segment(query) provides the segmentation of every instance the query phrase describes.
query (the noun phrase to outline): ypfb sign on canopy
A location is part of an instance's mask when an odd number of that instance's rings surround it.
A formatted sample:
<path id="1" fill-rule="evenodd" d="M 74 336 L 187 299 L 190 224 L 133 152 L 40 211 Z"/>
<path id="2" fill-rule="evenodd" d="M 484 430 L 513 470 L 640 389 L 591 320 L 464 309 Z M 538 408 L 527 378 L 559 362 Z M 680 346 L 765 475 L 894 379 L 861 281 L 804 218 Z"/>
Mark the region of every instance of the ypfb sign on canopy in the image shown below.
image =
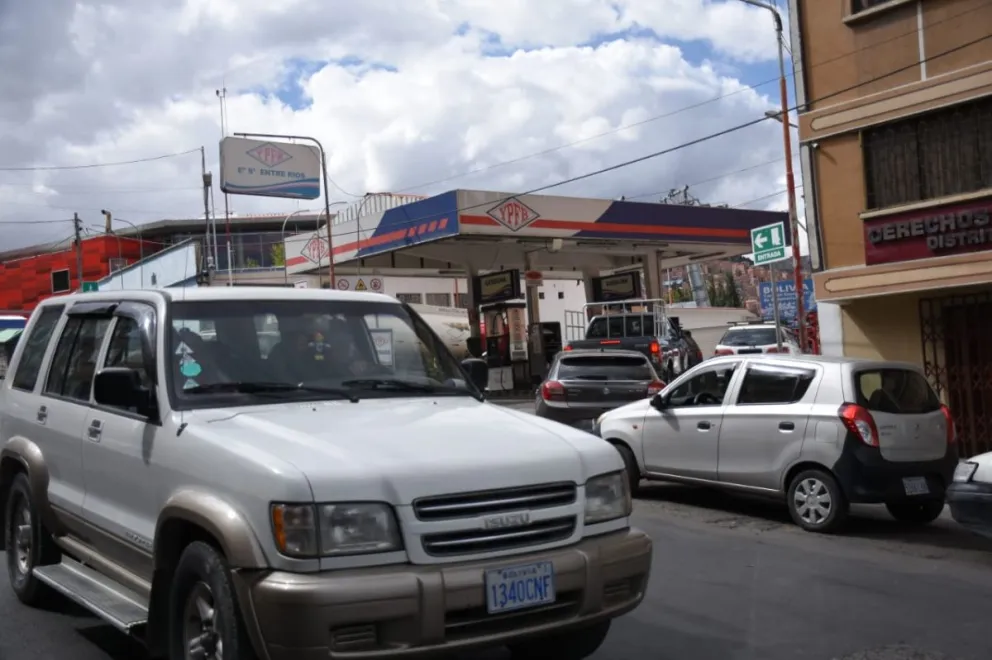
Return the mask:
<path id="1" fill-rule="evenodd" d="M 224 193 L 230 194 L 305 199 L 317 199 L 320 195 L 320 153 L 316 148 L 308 145 L 256 140 L 226 136 L 220 143 L 220 167 L 221 189 Z"/>

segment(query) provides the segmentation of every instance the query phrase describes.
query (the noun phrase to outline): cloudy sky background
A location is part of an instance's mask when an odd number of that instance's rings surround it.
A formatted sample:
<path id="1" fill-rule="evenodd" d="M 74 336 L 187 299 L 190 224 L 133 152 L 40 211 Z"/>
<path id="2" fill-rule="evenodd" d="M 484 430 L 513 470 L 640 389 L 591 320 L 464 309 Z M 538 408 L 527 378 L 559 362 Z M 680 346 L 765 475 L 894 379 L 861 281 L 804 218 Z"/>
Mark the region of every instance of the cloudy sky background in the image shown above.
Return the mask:
<path id="1" fill-rule="evenodd" d="M 137 225 L 164 218 L 203 216 L 199 152 L 130 165 L 78 167 L 168 155 L 206 147 L 207 168 L 218 175 L 219 105 L 215 90 L 226 86 L 228 130 L 313 135 L 328 148 L 331 201 L 349 201 L 365 192 L 385 191 L 430 194 L 461 188 L 522 192 L 689 141 L 757 118 L 778 106 L 776 49 L 771 15 L 737 1 L 683 0 L 280 0 L 49 0 L 0 2 L 0 215 L 0 251 L 68 237 L 74 211 L 90 226 L 102 226 L 101 208 Z M 687 185 L 702 201 L 756 209 L 786 209 L 781 124 L 770 121 L 626 168 L 547 191 L 554 194 L 656 201 L 671 189 Z M 231 196 L 231 209 L 238 214 L 320 209 L 323 203 Z"/>

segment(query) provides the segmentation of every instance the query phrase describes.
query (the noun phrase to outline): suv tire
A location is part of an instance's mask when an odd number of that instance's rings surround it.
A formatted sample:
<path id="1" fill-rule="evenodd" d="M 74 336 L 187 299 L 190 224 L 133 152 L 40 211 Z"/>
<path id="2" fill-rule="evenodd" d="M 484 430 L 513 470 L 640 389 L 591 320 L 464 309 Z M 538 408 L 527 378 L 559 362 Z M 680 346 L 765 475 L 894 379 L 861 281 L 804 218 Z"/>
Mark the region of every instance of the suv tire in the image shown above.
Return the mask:
<path id="1" fill-rule="evenodd" d="M 937 499 L 924 499 L 920 500 L 910 500 L 886 503 L 886 507 L 892 517 L 902 523 L 917 525 L 926 525 L 936 520 L 943 513 L 944 501 Z"/>
<path id="2" fill-rule="evenodd" d="M 614 443 L 614 446 L 619 453 L 623 461 L 628 481 L 629 490 L 632 497 L 637 495 L 640 489 L 641 473 L 635 457 L 631 449 L 625 445 L 618 442 Z"/>
<path id="3" fill-rule="evenodd" d="M 849 504 L 839 485 L 832 475 L 823 470 L 809 469 L 801 472 L 793 478 L 787 491 L 787 507 L 794 522 L 806 531 L 822 533 L 834 533 L 842 527 L 847 517 Z"/>
<path id="4" fill-rule="evenodd" d="M 12 590 L 21 602 L 30 606 L 39 605 L 55 593 L 33 575 L 33 567 L 60 563 L 61 553 L 41 521 L 32 499 L 28 477 L 22 472 L 15 476 L 6 495 L 4 545 L 8 574 Z"/>
<path id="5" fill-rule="evenodd" d="M 235 598 L 229 570 L 223 555 L 206 543 L 197 541 L 190 544 L 184 549 L 174 573 L 169 598 L 168 645 L 170 658 L 190 658 L 190 648 L 195 645 L 204 650 L 203 654 L 192 653 L 192 657 L 199 657 L 210 660 L 216 657 L 213 651 L 222 642 L 223 658 L 230 660 L 255 660 L 257 656 L 249 638 Z"/>
<path id="6" fill-rule="evenodd" d="M 510 654 L 513 660 L 547 660 L 551 658 L 558 660 L 583 660 L 596 652 L 605 640 L 610 629 L 611 621 L 607 621 L 589 626 L 571 630 L 567 632 L 539 637 L 529 641 L 509 645 Z"/>

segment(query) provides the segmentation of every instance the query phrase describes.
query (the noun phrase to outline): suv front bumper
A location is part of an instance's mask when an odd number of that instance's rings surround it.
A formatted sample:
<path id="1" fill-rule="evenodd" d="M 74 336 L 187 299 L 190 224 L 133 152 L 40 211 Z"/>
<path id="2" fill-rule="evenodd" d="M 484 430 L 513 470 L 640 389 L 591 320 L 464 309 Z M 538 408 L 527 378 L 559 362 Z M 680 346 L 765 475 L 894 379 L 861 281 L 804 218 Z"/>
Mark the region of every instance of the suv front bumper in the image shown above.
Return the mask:
<path id="1" fill-rule="evenodd" d="M 254 642 L 269 660 L 312 660 L 334 658 L 361 660 L 403 658 L 510 643 L 527 637 L 611 619 L 634 609 L 644 597 L 651 565 L 652 541 L 640 530 L 631 529 L 588 539 L 570 547 L 475 562 L 435 565 L 397 565 L 311 574 L 239 572 L 233 574 L 242 612 Z M 553 561 L 557 601 L 552 605 L 494 615 L 487 614 L 484 581 L 485 570 L 537 561 Z"/>

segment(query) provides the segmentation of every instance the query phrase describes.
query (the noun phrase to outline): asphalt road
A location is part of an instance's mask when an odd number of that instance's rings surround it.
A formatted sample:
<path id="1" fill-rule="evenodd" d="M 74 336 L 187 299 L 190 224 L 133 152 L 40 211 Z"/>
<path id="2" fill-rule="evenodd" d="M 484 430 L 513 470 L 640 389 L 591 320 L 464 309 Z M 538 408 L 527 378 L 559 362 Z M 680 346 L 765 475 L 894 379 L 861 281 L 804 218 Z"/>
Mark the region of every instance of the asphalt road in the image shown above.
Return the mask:
<path id="1" fill-rule="evenodd" d="M 986 608 L 992 600 L 992 544 L 961 531 L 946 517 L 921 530 L 901 526 L 876 507 L 858 509 L 843 537 L 806 534 L 791 524 L 783 507 L 773 503 L 738 498 L 700 489 L 664 485 L 648 487 L 636 504 L 634 521 L 655 539 L 654 563 L 649 592 L 640 608 L 614 623 L 609 639 L 592 660 L 984 660 L 989 657 L 989 615 Z M 70 604 L 46 611 L 21 607 L 0 577 L 0 660 L 144 660 L 142 649 Z M 506 660 L 504 652 L 474 655 L 471 660 Z"/>

